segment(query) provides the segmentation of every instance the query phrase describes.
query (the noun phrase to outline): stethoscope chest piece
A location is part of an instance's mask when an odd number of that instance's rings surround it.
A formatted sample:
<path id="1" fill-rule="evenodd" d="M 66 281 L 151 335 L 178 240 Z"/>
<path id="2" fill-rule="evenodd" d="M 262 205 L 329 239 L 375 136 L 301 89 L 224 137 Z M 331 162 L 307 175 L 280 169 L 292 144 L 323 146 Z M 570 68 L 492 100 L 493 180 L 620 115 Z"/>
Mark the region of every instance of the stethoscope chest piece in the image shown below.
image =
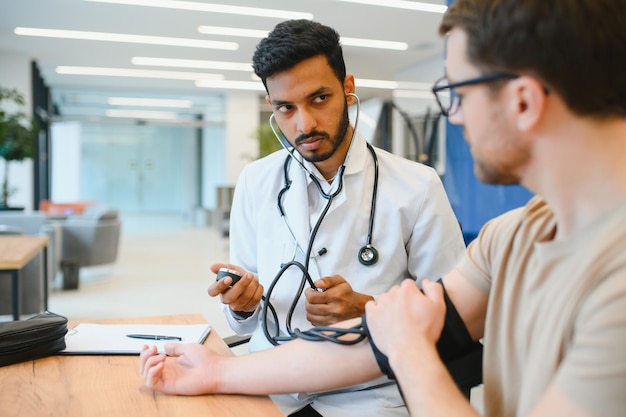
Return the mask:
<path id="1" fill-rule="evenodd" d="M 378 259 L 378 252 L 373 246 L 368 244 L 360 249 L 358 255 L 358 259 L 360 263 L 366 266 L 370 266 L 376 263 Z"/>

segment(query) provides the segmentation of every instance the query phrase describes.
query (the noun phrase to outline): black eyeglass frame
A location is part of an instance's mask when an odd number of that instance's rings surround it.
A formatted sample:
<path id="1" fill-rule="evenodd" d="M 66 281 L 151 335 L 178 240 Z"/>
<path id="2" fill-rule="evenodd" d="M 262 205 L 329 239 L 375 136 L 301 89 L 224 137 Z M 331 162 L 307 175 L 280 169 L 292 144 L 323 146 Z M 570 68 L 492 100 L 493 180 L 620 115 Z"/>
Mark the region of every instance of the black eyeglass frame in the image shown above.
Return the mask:
<path id="1" fill-rule="evenodd" d="M 503 79 L 514 79 L 520 76 L 516 74 L 503 72 L 497 72 L 495 73 L 487 74 L 482 76 L 444 85 L 438 85 L 441 81 L 446 79 L 446 75 L 436 81 L 432 88 L 432 91 L 434 95 L 442 113 L 446 117 L 448 117 L 460 108 L 461 100 L 461 96 L 457 95 L 456 104 L 453 99 L 447 109 L 443 104 L 438 93 L 444 90 L 453 90 L 454 88 L 491 82 Z M 452 108 L 455 110 L 451 112 Z"/>

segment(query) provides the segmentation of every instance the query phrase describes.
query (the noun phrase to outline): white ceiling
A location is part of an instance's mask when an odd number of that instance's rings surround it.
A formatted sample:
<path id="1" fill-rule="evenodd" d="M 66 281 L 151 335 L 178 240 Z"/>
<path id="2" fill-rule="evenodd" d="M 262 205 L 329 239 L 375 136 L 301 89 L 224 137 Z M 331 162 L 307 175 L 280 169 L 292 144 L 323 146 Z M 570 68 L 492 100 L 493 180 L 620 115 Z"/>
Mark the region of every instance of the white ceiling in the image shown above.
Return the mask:
<path id="1" fill-rule="evenodd" d="M 55 104 L 61 107 L 61 114 L 68 114 L 71 105 L 85 107 L 84 101 L 98 101 L 102 97 L 115 95 L 134 96 L 192 98 L 197 105 L 207 105 L 211 103 L 202 103 L 203 97 L 210 98 L 216 90 L 196 87 L 193 81 L 137 78 L 62 75 L 55 72 L 56 66 L 85 66 L 119 68 L 143 68 L 130 63 L 134 56 L 225 61 L 249 63 L 258 39 L 199 34 L 198 26 L 205 25 L 271 30 L 281 19 L 123 5 L 77 0 L 1 0 L 0 5 L 0 49 L 27 56 L 37 62 L 46 83 L 52 89 Z M 278 9 L 313 13 L 315 20 L 333 27 L 344 37 L 408 42 L 408 51 L 392 51 L 368 48 L 344 46 L 344 54 L 349 72 L 354 73 L 357 78 L 403 81 L 396 79 L 396 74 L 418 63 L 443 54 L 443 42 L 436 33 L 442 14 L 356 4 L 333 0 L 211 0 L 211 3 Z M 27 27 L 174 37 L 236 42 L 240 44 L 237 52 L 184 47 L 161 46 L 23 36 L 14 35 L 14 27 Z M 250 80 L 250 72 L 203 70 L 207 72 L 224 74 L 226 80 Z M 360 88 L 359 93 L 362 98 L 391 96 L 389 91 L 367 88 Z M 197 72 L 201 70 L 142 67 L 148 69 L 159 69 Z M 433 4 L 444 5 L 446 0 L 423 0 Z M 429 83 L 434 80 L 416 80 Z"/>

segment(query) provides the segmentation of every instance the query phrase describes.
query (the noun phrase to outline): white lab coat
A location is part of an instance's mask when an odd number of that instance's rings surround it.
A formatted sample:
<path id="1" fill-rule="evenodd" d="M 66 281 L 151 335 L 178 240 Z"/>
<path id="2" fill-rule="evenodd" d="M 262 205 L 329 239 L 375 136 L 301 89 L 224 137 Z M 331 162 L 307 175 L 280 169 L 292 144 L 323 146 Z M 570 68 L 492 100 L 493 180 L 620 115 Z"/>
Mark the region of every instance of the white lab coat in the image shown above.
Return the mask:
<path id="1" fill-rule="evenodd" d="M 363 138 L 357 134 L 348 158 L 343 178 L 343 189 L 333 200 L 315 238 L 309 270 L 312 280 L 335 274 L 343 276 L 356 291 L 376 297 L 408 277 L 419 280 L 425 278 L 436 279 L 454 267 L 465 250 L 458 221 L 454 215 L 438 175 L 432 168 L 397 156 L 376 148 L 379 167 L 378 187 L 372 241 L 379 254 L 378 262 L 372 266 L 364 266 L 356 259 L 360 248 L 366 245 L 374 180 L 374 161 Z M 248 165 L 243 171 L 236 185 L 230 220 L 230 262 L 256 273 L 266 292 L 283 263 L 291 261 L 295 254 L 298 261 L 303 262 L 311 230 L 326 202 L 298 163 L 291 161 L 289 168 L 291 186 L 282 199 L 287 221 L 298 242 L 298 247 L 280 215 L 276 199 L 284 184 L 284 163 L 289 153 L 281 150 Z M 313 405 L 324 417 L 358 415 L 407 415 L 396 385 L 364 391 L 319 396 L 304 394 L 272 397 L 287 415 L 314 399 Z M 284 320 L 303 276 L 298 268 L 290 268 L 279 280 L 270 300 L 278 314 L 282 335 L 286 335 Z M 254 315 L 242 321 L 235 318 L 228 306 L 224 306 L 225 316 L 237 334 L 253 334 L 249 347 L 251 352 L 271 347 L 259 325 L 259 307 Z M 307 321 L 302 294 L 293 315 L 292 328 L 307 329 L 312 325 Z M 324 181 L 324 186 L 331 191 L 336 189 L 338 178 L 330 185 Z M 313 165 L 305 162 L 306 166 L 321 179 Z M 327 251 L 322 255 L 316 255 L 323 247 Z M 323 365 L 323 358 L 311 358 L 319 361 Z M 380 378 L 376 383 L 386 382 Z"/>

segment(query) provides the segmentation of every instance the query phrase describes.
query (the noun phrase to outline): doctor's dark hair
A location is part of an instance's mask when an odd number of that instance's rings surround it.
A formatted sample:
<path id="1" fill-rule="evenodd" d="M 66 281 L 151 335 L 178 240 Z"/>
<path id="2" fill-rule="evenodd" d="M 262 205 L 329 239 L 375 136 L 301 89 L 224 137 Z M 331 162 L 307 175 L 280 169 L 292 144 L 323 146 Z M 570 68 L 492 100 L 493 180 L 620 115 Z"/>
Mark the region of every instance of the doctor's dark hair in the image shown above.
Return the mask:
<path id="1" fill-rule="evenodd" d="M 304 60 L 323 54 L 339 80 L 343 84 L 346 75 L 346 71 L 339 34 L 332 28 L 313 21 L 303 19 L 301 20 L 291 20 L 279 23 L 269 35 L 260 41 L 253 56 L 253 68 L 256 75 L 260 77 L 267 90 L 266 79 L 279 72 L 287 70 Z"/>
<path id="2" fill-rule="evenodd" d="M 446 12 L 439 30 L 442 36 L 457 26 L 468 34 L 468 60 L 484 73 L 506 72 L 537 77 L 549 91 L 555 91 L 575 114 L 599 117 L 615 116 L 622 117 L 626 116 L 626 78 L 623 65 L 616 61 L 617 57 L 626 57 L 626 0 L 457 0 Z"/>

